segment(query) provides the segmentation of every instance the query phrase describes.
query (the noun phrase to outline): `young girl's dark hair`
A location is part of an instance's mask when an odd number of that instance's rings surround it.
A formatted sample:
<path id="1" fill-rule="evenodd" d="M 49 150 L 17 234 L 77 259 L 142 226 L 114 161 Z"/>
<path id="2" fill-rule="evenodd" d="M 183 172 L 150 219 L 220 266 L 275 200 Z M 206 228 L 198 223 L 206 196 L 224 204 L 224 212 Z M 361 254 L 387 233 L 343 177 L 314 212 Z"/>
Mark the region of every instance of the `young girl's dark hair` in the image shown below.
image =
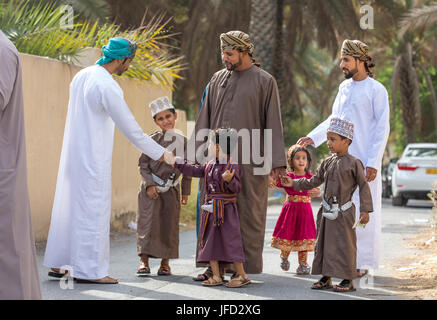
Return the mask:
<path id="1" fill-rule="evenodd" d="M 307 165 L 305 169 L 306 172 L 309 172 L 311 166 L 312 160 L 311 154 L 308 149 L 300 145 L 294 145 L 289 148 L 287 155 L 287 159 L 289 172 L 290 171 L 294 171 L 293 160 L 293 159 L 297 152 L 304 151 L 307 155 Z"/>

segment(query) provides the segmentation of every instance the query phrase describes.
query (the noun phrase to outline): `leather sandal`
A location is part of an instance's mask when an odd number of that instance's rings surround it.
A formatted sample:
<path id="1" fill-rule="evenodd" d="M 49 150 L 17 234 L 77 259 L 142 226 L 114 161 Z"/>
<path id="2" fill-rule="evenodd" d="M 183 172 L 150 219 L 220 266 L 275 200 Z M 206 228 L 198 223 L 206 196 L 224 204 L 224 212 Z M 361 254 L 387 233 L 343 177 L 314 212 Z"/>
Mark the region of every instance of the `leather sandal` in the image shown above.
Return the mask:
<path id="1" fill-rule="evenodd" d="M 139 276 L 143 276 L 147 275 L 151 273 L 150 269 L 151 268 L 147 265 L 142 261 L 141 261 L 137 269 L 137 271 L 136 275 Z"/>
<path id="2" fill-rule="evenodd" d="M 333 287 L 331 278 L 323 276 L 318 282 L 314 283 L 311 287 L 311 289 L 316 290 L 325 290 L 332 289 Z"/>
<path id="3" fill-rule="evenodd" d="M 204 272 L 203 274 L 198 274 L 197 277 L 192 277 L 193 281 L 205 281 L 209 279 L 209 278 L 213 276 L 213 273 L 211 268 L 209 266 Z"/>
<path id="4" fill-rule="evenodd" d="M 105 277 L 100 279 L 91 280 L 87 279 L 75 279 L 77 283 L 97 284 L 118 284 L 118 279 L 112 278 L 108 276 Z"/>
<path id="5" fill-rule="evenodd" d="M 242 287 L 251 283 L 251 281 L 247 278 L 245 278 L 241 275 L 231 279 L 229 282 L 227 282 L 225 286 L 229 288 L 237 288 Z"/>
<path id="6" fill-rule="evenodd" d="M 352 292 L 356 291 L 356 290 L 353 285 L 353 282 L 349 280 L 343 279 L 339 284 L 334 286 L 333 289 L 333 291 L 338 292 Z"/>
<path id="7" fill-rule="evenodd" d="M 64 276 L 68 274 L 68 270 L 67 270 L 63 273 L 60 272 L 60 269 L 54 268 L 50 268 L 52 269 L 48 272 L 48 276 L 59 279 L 63 278 Z"/>
<path id="8" fill-rule="evenodd" d="M 171 275 L 171 271 L 170 266 L 162 266 L 162 264 L 158 270 L 157 274 L 161 276 L 164 276 Z"/>
<path id="9" fill-rule="evenodd" d="M 218 286 L 223 284 L 223 279 L 220 277 L 214 276 L 214 275 L 212 276 L 206 280 L 202 282 L 202 285 L 207 286 Z"/>

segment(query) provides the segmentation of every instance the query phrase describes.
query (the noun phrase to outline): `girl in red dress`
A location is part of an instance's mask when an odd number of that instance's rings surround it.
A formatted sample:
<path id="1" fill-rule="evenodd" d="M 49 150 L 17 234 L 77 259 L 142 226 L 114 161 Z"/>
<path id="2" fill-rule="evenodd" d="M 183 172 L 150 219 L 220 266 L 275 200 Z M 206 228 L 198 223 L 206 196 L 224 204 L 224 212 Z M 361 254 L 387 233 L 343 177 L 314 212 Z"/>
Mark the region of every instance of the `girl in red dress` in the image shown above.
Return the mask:
<path id="1" fill-rule="evenodd" d="M 299 266 L 296 271 L 297 274 L 309 274 L 311 269 L 307 262 L 308 251 L 314 251 L 316 236 L 316 230 L 309 191 L 295 191 L 293 187 L 283 187 L 279 178 L 277 187 L 284 188 L 287 194 L 287 198 L 276 224 L 273 234 L 271 246 L 281 250 L 281 267 L 284 271 L 288 271 L 290 267 L 288 259 L 290 252 L 297 251 L 298 253 Z M 287 175 L 294 179 L 305 178 L 309 179 L 313 176 L 309 171 L 311 163 L 311 155 L 307 149 L 299 145 L 293 145 L 288 151 L 288 155 L 287 160 L 289 168 Z"/>

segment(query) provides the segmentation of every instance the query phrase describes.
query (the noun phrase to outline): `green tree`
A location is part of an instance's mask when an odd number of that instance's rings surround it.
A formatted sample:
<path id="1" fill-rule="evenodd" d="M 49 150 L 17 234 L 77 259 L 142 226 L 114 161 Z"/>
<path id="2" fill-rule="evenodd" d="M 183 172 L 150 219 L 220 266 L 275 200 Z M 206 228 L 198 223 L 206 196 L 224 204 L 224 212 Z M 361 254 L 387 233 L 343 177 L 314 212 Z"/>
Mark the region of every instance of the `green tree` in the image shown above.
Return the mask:
<path id="1" fill-rule="evenodd" d="M 273 61 L 276 43 L 275 44 L 276 36 L 275 36 L 277 29 L 277 18 L 278 14 L 277 9 L 278 5 L 278 1 L 260 0 L 251 0 L 251 10 L 250 12 L 251 18 L 248 32 L 255 47 L 257 60 L 262 64 L 262 68 L 272 74 L 273 65 Z M 279 12 L 279 19 L 282 13 Z"/>
<path id="2" fill-rule="evenodd" d="M 41 3 L 46 4 L 51 4 L 57 7 L 64 5 L 70 5 L 75 12 L 76 17 L 85 20 L 94 22 L 99 21 L 104 24 L 107 20 L 109 13 L 109 7 L 105 0 L 30 0 L 28 4 L 37 4 Z"/>
<path id="3" fill-rule="evenodd" d="M 434 84 L 429 70 L 431 69 L 436 70 L 432 67 L 437 65 L 437 59 L 435 53 L 436 46 L 435 42 L 435 38 L 437 34 L 437 4 L 436 3 L 429 5 L 425 5 L 421 7 L 410 9 L 409 11 L 400 22 L 401 30 L 399 34 L 400 37 L 404 37 L 407 32 L 416 34 L 419 42 L 419 48 L 415 51 L 420 56 L 416 59 L 415 63 L 425 79 L 426 83 L 426 87 L 429 91 L 431 104 L 434 117 L 434 128 L 437 132 L 437 98 Z"/>
<path id="4" fill-rule="evenodd" d="M 72 63 L 85 47 L 94 47 L 99 48 L 112 37 L 119 36 L 135 40 L 138 44 L 137 54 L 125 76 L 141 80 L 153 81 L 167 87 L 173 88 L 175 78 L 180 78 L 179 74 L 183 68 L 181 57 L 171 54 L 165 47 L 164 41 L 172 36 L 165 31 L 165 23 L 160 16 L 135 29 L 121 31 L 118 25 L 112 24 L 91 23 L 85 20 L 75 24 L 70 29 L 62 24 L 65 17 L 63 11 L 53 3 L 11 0 L 5 3 L 0 4 L 0 28 L 15 45 L 20 52 L 49 57 Z"/>

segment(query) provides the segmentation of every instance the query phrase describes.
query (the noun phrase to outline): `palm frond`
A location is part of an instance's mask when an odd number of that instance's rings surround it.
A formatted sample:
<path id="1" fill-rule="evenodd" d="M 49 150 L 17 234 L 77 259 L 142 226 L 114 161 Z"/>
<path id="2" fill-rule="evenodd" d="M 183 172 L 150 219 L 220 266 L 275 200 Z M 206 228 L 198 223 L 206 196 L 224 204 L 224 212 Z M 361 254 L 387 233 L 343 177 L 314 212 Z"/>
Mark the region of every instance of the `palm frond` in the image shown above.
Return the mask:
<path id="1" fill-rule="evenodd" d="M 437 22 L 437 3 L 430 5 L 412 9 L 401 19 L 400 24 L 401 29 L 399 32 L 399 36 L 401 37 L 409 30 L 425 29 L 436 24 Z"/>
<path id="2" fill-rule="evenodd" d="M 57 7 L 64 5 L 70 5 L 73 9 L 78 18 L 82 20 L 93 21 L 93 22 L 98 21 L 102 23 L 106 22 L 110 12 L 109 7 L 105 0 L 29 0 L 29 4 L 35 4 L 42 3 L 47 4 L 49 3 Z"/>
<path id="3" fill-rule="evenodd" d="M 79 54 L 87 47 L 101 48 L 110 38 L 118 36 L 136 41 L 138 45 L 137 55 L 125 76 L 142 81 L 152 81 L 157 84 L 173 89 L 175 79 L 180 79 L 179 74 L 185 67 L 181 56 L 175 56 L 167 50 L 170 46 L 166 43 L 175 35 L 165 30 L 169 20 L 163 21 L 164 15 L 156 16 L 145 25 L 133 30 L 120 31 L 119 25 L 111 24 L 101 25 L 97 22 L 89 22 L 85 21 L 72 26 L 74 28 L 64 28 L 61 23 L 65 13 L 52 3 L 12 0 L 0 5 L 0 28 L 15 45 L 20 52 L 53 58 L 67 62 L 75 62 Z"/>

